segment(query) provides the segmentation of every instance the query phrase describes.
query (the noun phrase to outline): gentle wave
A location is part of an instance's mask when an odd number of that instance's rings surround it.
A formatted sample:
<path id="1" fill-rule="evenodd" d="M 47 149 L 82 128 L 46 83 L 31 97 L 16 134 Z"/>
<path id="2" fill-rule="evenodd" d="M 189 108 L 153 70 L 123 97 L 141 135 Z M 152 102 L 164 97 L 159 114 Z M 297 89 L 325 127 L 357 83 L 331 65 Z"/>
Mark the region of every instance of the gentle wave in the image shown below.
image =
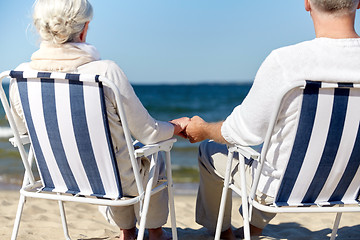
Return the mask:
<path id="1" fill-rule="evenodd" d="M 7 127 L 0 127 L 0 138 L 8 138 L 12 136 L 13 136 L 13 134 L 11 128 Z"/>
<path id="2" fill-rule="evenodd" d="M 172 176 L 174 183 L 180 184 L 187 183 L 198 183 L 199 181 L 199 171 L 197 167 L 185 167 L 177 165 L 173 165 L 172 168 Z M 22 183 L 23 175 L 23 170 L 15 173 L 4 174 L 0 174 L 0 191 L 3 190 L 16 190 L 20 188 Z M 39 180 L 39 177 L 35 172 L 35 178 Z"/>

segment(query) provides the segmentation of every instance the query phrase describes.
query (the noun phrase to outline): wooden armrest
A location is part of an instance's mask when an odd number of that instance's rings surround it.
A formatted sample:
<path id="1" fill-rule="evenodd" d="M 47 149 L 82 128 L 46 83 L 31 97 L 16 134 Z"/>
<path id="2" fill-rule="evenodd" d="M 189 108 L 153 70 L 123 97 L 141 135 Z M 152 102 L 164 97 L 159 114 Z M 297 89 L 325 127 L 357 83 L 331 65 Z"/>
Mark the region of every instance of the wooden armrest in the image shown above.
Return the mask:
<path id="1" fill-rule="evenodd" d="M 25 145 L 30 143 L 30 139 L 28 135 L 20 135 L 20 138 L 21 144 Z M 15 140 L 15 137 L 13 137 L 9 139 L 9 142 L 15 147 L 17 147 Z"/>
<path id="2" fill-rule="evenodd" d="M 157 152 L 162 151 L 170 151 L 173 145 L 173 143 L 177 141 L 176 139 L 169 139 L 167 140 L 153 144 L 146 145 L 140 148 L 135 150 L 135 157 L 149 156 Z"/>

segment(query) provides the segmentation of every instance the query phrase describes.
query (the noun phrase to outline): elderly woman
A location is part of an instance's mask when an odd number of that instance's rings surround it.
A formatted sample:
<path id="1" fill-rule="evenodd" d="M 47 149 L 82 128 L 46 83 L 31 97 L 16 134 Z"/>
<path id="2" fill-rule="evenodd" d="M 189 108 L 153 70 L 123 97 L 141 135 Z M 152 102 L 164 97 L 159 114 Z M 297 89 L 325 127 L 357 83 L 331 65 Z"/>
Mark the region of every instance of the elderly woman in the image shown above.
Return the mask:
<path id="1" fill-rule="evenodd" d="M 136 96 L 126 76 L 115 62 L 108 60 L 101 60 L 98 51 L 91 45 L 85 43 L 89 24 L 93 15 L 92 5 L 86 0 L 36 0 L 34 7 L 33 18 L 34 24 L 42 40 L 39 50 L 32 54 L 31 62 L 20 64 L 16 70 L 60 71 L 65 72 L 96 74 L 102 75 L 110 79 L 118 86 L 123 97 L 124 108 L 132 135 L 142 143 L 147 144 L 156 142 L 171 138 L 175 134 L 180 135 L 187 124 L 188 118 L 177 119 L 170 122 L 158 121 L 152 118 Z M 114 97 L 109 89 L 105 88 L 106 109 L 116 158 L 120 167 L 121 181 L 124 195 L 133 196 L 138 194 L 128 154 L 121 124 Z M 162 191 L 152 197 L 148 214 L 148 220 L 146 226 L 149 232 L 149 239 L 171 239 L 171 235 L 162 230 L 162 226 L 166 223 L 168 214 L 167 203 L 168 199 L 167 191 Z M 138 206 L 115 207 L 100 210 L 108 221 L 117 225 L 120 229 L 120 239 L 136 239 L 136 220 L 138 216 Z M 10 95 L 14 115 L 20 132 L 26 133 L 24 119 L 16 87 L 11 86 Z M 148 176 L 149 163 L 148 159 L 142 159 L 140 169 L 143 179 Z"/>

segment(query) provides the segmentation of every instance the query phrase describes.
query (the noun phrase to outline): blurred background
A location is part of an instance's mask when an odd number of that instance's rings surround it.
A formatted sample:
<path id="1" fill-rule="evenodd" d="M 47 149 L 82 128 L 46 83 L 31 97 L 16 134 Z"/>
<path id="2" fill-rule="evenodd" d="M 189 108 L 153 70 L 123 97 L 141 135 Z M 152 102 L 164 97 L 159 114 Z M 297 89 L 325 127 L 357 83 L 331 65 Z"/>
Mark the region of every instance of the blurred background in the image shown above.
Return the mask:
<path id="1" fill-rule="evenodd" d="M 94 10 L 94 16 L 88 32 L 87 42 L 94 45 L 99 51 L 102 59 L 114 60 L 123 70 L 132 84 L 139 98 L 154 118 L 165 121 L 184 116 L 199 115 L 208 121 L 222 121 L 231 113 L 232 109 L 243 101 L 262 62 L 273 49 L 314 38 L 314 31 L 309 13 L 304 10 L 303 1 L 279 0 L 275 1 L 209 0 L 135 0 L 90 0 Z M 32 10 L 33 0 L 2 0 L 0 4 L 1 14 L 0 28 L 2 35 L 0 39 L 0 71 L 13 69 L 20 63 L 29 61 L 32 53 L 38 49 L 40 42 L 32 23 Z M 0 107 L 0 185 L 17 184 L 21 182 L 23 170 L 17 151 L 7 142 L 11 134 L 1 105 Z M 191 144 L 180 138 L 172 151 L 172 158 L 175 181 L 179 183 L 194 183 L 198 182 L 197 150 L 198 144 Z M 8 82 L 4 81 L 3 86 L 7 92 Z"/>

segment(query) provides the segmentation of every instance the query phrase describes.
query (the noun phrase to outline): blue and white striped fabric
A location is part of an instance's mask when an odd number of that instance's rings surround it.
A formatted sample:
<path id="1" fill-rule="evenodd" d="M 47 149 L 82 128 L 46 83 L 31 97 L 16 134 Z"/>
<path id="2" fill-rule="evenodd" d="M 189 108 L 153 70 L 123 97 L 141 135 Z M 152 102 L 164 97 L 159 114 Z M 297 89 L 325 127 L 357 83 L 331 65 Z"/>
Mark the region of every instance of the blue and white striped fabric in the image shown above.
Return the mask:
<path id="1" fill-rule="evenodd" d="M 359 196 L 360 180 L 360 133 L 359 129 L 360 117 L 360 89 L 352 84 L 341 83 L 337 84 L 307 81 L 303 94 L 302 106 L 296 135 L 293 147 L 286 170 L 280 184 L 278 192 L 275 199 L 275 204 L 280 205 L 304 205 L 314 203 L 321 205 L 336 203 L 340 203 L 351 204 L 356 203 Z"/>
<path id="2" fill-rule="evenodd" d="M 107 119 L 102 84 L 99 80 L 99 76 L 61 73 L 29 72 L 12 71 L 10 76 L 16 80 L 29 134 L 45 191 L 76 194 L 116 199 L 122 197 L 119 173 L 114 155 Z"/>

